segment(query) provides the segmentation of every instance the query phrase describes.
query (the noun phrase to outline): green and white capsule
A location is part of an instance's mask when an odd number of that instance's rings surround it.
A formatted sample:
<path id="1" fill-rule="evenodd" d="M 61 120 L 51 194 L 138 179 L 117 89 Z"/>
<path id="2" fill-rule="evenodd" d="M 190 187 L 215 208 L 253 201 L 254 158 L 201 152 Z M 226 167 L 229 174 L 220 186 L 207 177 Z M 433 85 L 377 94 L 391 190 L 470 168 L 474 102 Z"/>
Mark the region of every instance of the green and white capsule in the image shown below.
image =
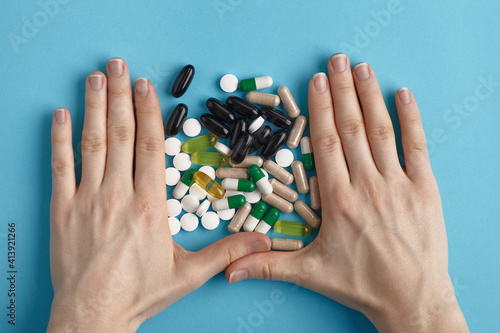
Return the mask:
<path id="1" fill-rule="evenodd" d="M 258 77 L 249 79 L 241 80 L 239 84 L 239 88 L 243 91 L 252 91 L 262 89 L 264 89 L 272 86 L 273 82 L 272 78 L 269 76 L 261 76 L 263 77 Z"/>
<path id="2" fill-rule="evenodd" d="M 177 199 L 181 199 L 187 192 L 194 181 L 193 176 L 196 171 L 196 170 L 192 169 L 188 169 L 184 174 L 177 184 L 173 191 L 173 197 Z"/>
<path id="3" fill-rule="evenodd" d="M 265 234 L 267 233 L 279 218 L 280 214 L 279 210 L 275 208 L 271 208 L 265 215 L 254 230 L 255 232 L 259 232 Z"/>
<path id="4" fill-rule="evenodd" d="M 312 144 L 310 138 L 306 136 L 305 136 L 301 139 L 300 143 L 302 156 L 303 163 L 306 170 L 311 170 L 315 168 L 314 155 Z"/>
<path id="5" fill-rule="evenodd" d="M 258 202 L 253 208 L 250 214 L 245 221 L 244 225 L 243 226 L 244 231 L 249 232 L 253 232 L 255 228 L 259 222 L 263 217 L 267 209 L 267 204 L 263 202 Z"/>
<path id="6" fill-rule="evenodd" d="M 249 170 L 249 174 L 251 178 L 255 183 L 258 189 L 259 189 L 263 196 L 266 196 L 272 193 L 273 189 L 272 186 L 266 178 L 261 168 L 254 164 L 254 165 L 250 166 L 248 170 Z"/>
<path id="7" fill-rule="evenodd" d="M 241 195 L 237 195 L 225 198 L 220 199 L 213 202 L 212 205 L 213 210 L 218 211 L 241 207 L 246 204 L 246 200 L 245 196 L 240 194 Z"/>
<path id="8" fill-rule="evenodd" d="M 227 190 L 230 190 L 246 192 L 250 192 L 254 191 L 256 187 L 254 182 L 244 179 L 224 178 L 221 184 L 223 188 Z"/>

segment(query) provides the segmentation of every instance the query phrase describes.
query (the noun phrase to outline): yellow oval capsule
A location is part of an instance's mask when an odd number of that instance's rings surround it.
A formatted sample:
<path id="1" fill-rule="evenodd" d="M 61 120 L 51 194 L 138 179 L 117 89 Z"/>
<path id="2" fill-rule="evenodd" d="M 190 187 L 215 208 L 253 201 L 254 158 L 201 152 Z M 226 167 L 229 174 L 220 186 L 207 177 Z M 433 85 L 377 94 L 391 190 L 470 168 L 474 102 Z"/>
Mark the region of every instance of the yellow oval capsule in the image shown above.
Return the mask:
<path id="1" fill-rule="evenodd" d="M 306 236 L 310 235 L 312 230 L 310 226 L 307 224 L 299 222 L 282 220 L 278 220 L 273 226 L 276 231 L 280 233 L 295 236 Z"/>
<path id="2" fill-rule="evenodd" d="M 209 194 L 218 199 L 222 199 L 224 197 L 225 193 L 225 192 L 224 188 L 213 179 L 203 172 L 198 171 L 193 174 L 193 180 Z"/>

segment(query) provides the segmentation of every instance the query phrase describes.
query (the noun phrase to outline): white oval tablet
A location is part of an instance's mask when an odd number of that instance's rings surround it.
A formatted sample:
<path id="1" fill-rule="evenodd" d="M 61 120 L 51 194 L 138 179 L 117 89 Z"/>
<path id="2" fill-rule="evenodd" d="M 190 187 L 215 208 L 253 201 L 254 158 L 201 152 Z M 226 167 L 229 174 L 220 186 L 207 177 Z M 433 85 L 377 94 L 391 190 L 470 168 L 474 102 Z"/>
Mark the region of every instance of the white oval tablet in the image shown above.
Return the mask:
<path id="1" fill-rule="evenodd" d="M 230 209 L 217 211 L 217 215 L 218 215 L 220 219 L 225 220 L 230 220 L 235 215 L 235 211 L 237 211 L 234 208 Z"/>
<path id="2" fill-rule="evenodd" d="M 167 202 L 167 206 L 168 216 L 171 217 L 175 217 L 179 215 L 181 213 L 182 209 L 180 201 L 176 199 L 168 199 Z"/>
<path id="3" fill-rule="evenodd" d="M 180 224 L 182 228 L 186 231 L 191 231 L 195 230 L 198 226 L 199 224 L 199 220 L 197 216 L 191 213 L 186 213 L 181 217 Z"/>
<path id="4" fill-rule="evenodd" d="M 235 190 L 227 190 L 225 191 L 225 195 L 226 199 L 228 197 L 239 195 L 244 195 L 244 192 Z"/>
<path id="5" fill-rule="evenodd" d="M 253 133 L 259 129 L 263 125 L 265 120 L 264 119 L 262 116 L 259 116 L 259 117 L 252 121 L 248 128 L 249 133 Z"/>
<path id="6" fill-rule="evenodd" d="M 183 125 L 183 130 L 186 135 L 190 137 L 194 137 L 198 135 L 201 131 L 201 126 L 200 122 L 196 119 L 194 118 L 190 118 L 185 121 Z"/>
<path id="7" fill-rule="evenodd" d="M 219 216 L 214 212 L 208 212 L 201 217 L 201 222 L 204 228 L 208 230 L 212 230 L 218 227 L 220 220 Z"/>
<path id="8" fill-rule="evenodd" d="M 180 172 L 176 168 L 170 167 L 168 169 L 167 167 L 165 171 L 166 179 L 166 185 L 171 186 L 175 186 L 178 182 L 180 179 Z"/>
<path id="9" fill-rule="evenodd" d="M 180 153 L 176 155 L 173 160 L 173 164 L 176 169 L 180 171 L 184 171 L 190 168 L 191 166 L 191 159 L 189 155 L 185 153 Z"/>
<path id="10" fill-rule="evenodd" d="M 254 191 L 250 192 L 245 192 L 241 193 L 245 196 L 247 202 L 253 204 L 254 204 L 260 201 L 262 197 L 262 195 L 259 189 L 257 187 Z"/>
<path id="11" fill-rule="evenodd" d="M 208 199 L 206 199 L 201 203 L 196 212 L 196 216 L 197 215 L 200 217 L 204 216 L 206 212 L 207 212 L 210 207 L 211 203 Z"/>
<path id="12" fill-rule="evenodd" d="M 216 177 L 215 169 L 213 167 L 209 166 L 203 166 L 197 171 L 200 171 L 204 173 L 213 179 L 217 178 Z"/>
<path id="13" fill-rule="evenodd" d="M 174 156 L 178 154 L 181 150 L 181 145 L 182 145 L 180 140 L 174 137 L 170 137 L 165 140 L 165 153 L 170 156 Z"/>
<path id="14" fill-rule="evenodd" d="M 208 192 L 207 194 L 207 199 L 211 202 L 215 202 L 213 201 L 219 200 L 210 194 Z"/>
<path id="15" fill-rule="evenodd" d="M 220 142 L 217 142 L 214 146 L 215 149 L 222 154 L 229 156 L 232 154 L 232 150 L 226 145 Z"/>
<path id="16" fill-rule="evenodd" d="M 184 196 L 181 202 L 181 206 L 183 210 L 189 213 L 195 213 L 199 206 L 199 201 L 196 196 L 192 195 L 187 195 L 185 196 Z"/>
<path id="17" fill-rule="evenodd" d="M 196 197 L 200 201 L 205 199 L 207 195 L 207 192 L 197 184 L 195 183 L 192 184 L 189 190 L 189 194 Z"/>
<path id="18" fill-rule="evenodd" d="M 228 93 L 231 93 L 235 91 L 238 87 L 238 80 L 236 76 L 232 74 L 226 74 L 221 78 L 220 82 L 220 86 L 222 90 Z"/>
<path id="19" fill-rule="evenodd" d="M 180 231 L 181 227 L 180 221 L 175 217 L 169 217 L 168 219 L 170 231 L 172 236 L 177 234 Z"/>
<path id="20" fill-rule="evenodd" d="M 264 173 L 265 179 L 269 180 L 269 174 L 265 169 L 261 168 L 262 172 Z"/>
<path id="21" fill-rule="evenodd" d="M 294 156 L 291 150 L 287 149 L 280 149 L 277 153 L 275 157 L 276 162 L 279 166 L 284 167 L 289 167 L 292 163 L 294 160 Z"/>

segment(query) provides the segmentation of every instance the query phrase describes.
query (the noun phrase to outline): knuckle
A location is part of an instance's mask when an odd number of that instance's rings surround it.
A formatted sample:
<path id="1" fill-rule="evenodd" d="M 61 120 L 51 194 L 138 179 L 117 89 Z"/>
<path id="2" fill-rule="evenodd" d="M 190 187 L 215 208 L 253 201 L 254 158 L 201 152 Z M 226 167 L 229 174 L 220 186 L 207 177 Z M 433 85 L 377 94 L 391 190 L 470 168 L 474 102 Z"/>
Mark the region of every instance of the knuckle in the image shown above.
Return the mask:
<path id="1" fill-rule="evenodd" d="M 111 98 L 121 99 L 122 98 L 129 98 L 130 95 L 131 97 L 131 89 L 128 87 L 115 87 L 108 90 L 108 96 Z"/>
<path id="2" fill-rule="evenodd" d="M 142 139 L 138 140 L 137 147 L 140 150 L 147 152 L 154 152 L 152 153 L 162 152 L 164 148 L 164 143 L 162 139 L 158 137 L 149 136 Z"/>
<path id="3" fill-rule="evenodd" d="M 337 211 L 343 216 L 349 216 L 354 212 L 356 207 L 352 198 L 352 194 L 347 191 L 343 188 L 338 188 L 337 190 L 333 192 L 333 201 L 336 211 Z"/>
<path id="4" fill-rule="evenodd" d="M 347 119 L 340 122 L 338 128 L 339 132 L 341 135 L 354 136 L 360 135 L 364 130 L 364 125 L 362 120 L 361 119 L 357 119 L 351 118 L 353 119 Z"/>
<path id="5" fill-rule="evenodd" d="M 104 135 L 100 133 L 94 132 L 83 131 L 82 135 L 82 139 L 81 148 L 82 153 L 89 153 L 98 152 L 104 150 L 106 147 L 106 139 Z"/>
<path id="6" fill-rule="evenodd" d="M 108 127 L 108 135 L 110 140 L 117 142 L 127 142 L 131 141 L 134 137 L 134 132 L 132 128 L 126 125 L 117 125 L 113 126 L 113 125 Z"/>
<path id="7" fill-rule="evenodd" d="M 333 108 L 331 104 L 321 104 L 316 106 L 315 111 L 322 114 L 330 114 L 333 112 Z"/>
<path id="8" fill-rule="evenodd" d="M 368 126 L 367 130 L 369 138 L 373 140 L 378 140 L 382 141 L 391 139 L 394 137 L 394 133 L 393 129 L 391 125 L 386 123 L 378 123 L 380 124 L 375 124 L 371 126 Z"/>
<path id="9" fill-rule="evenodd" d="M 329 154 L 338 150 L 341 146 L 340 138 L 336 134 L 330 133 L 320 135 L 314 138 L 313 139 L 313 146 L 315 151 L 320 155 L 325 154 Z"/>
<path id="10" fill-rule="evenodd" d="M 262 266 L 262 272 L 261 270 L 262 278 L 265 280 L 272 280 L 273 278 L 271 266 L 269 262 L 264 262 Z"/>
<path id="11" fill-rule="evenodd" d="M 91 98 L 87 97 L 85 100 L 85 107 L 88 109 L 105 109 L 106 107 L 106 103 L 104 100 L 97 98 Z"/>
<path id="12" fill-rule="evenodd" d="M 354 89 L 353 83 L 348 81 L 341 81 L 333 84 L 333 89 L 339 92 L 340 93 L 351 91 Z"/>
<path id="13" fill-rule="evenodd" d="M 228 265 L 239 259 L 240 257 L 237 252 L 234 248 L 229 247 L 227 248 L 226 249 L 225 255 L 226 257 L 226 262 Z"/>
<path id="14" fill-rule="evenodd" d="M 51 161 L 52 169 L 56 177 L 62 175 L 64 175 L 70 172 L 72 168 L 71 165 L 67 159 L 62 157 L 61 158 L 55 157 L 53 157 Z"/>

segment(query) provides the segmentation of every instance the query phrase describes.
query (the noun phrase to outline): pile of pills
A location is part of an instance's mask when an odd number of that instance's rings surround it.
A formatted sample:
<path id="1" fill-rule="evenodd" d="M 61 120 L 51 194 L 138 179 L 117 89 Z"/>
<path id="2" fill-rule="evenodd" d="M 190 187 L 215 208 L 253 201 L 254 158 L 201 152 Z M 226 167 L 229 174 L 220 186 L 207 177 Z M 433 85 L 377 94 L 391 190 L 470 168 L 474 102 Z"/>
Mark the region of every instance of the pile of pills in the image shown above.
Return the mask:
<path id="1" fill-rule="evenodd" d="M 210 97 L 205 104 L 209 112 L 202 115 L 199 120 L 193 118 L 187 119 L 188 107 L 181 103 L 176 106 L 166 124 L 165 154 L 173 157 L 173 167 L 166 168 L 166 185 L 173 186 L 173 198 L 167 200 L 170 230 L 173 236 L 181 230 L 192 231 L 198 227 L 200 220 L 203 227 L 209 231 L 217 228 L 221 220 L 231 220 L 227 228 L 232 234 L 241 231 L 266 233 L 272 228 L 282 234 L 302 237 L 310 235 L 312 228 L 320 227 L 321 219 L 314 210 L 320 210 L 321 206 L 317 176 L 307 178 L 306 170 L 314 170 L 314 156 L 310 138 L 303 135 L 307 125 L 307 118 L 302 115 L 289 89 L 285 86 L 278 87 L 277 94 L 262 93 L 256 90 L 272 87 L 273 81 L 268 75 L 239 81 L 233 74 L 225 74 L 219 82 L 223 91 L 230 93 L 238 89 L 247 92 L 246 100 L 236 96 L 228 96 L 225 103 Z M 180 97 L 186 92 L 194 76 L 195 70 L 191 64 L 183 68 L 175 81 L 172 91 L 173 97 Z M 296 250 L 303 247 L 303 241 L 296 239 L 272 238 L 272 248 L 278 250 Z M 281 213 L 289 214 L 295 210 L 307 223 L 279 220 Z M 295 182 L 298 193 L 310 195 L 311 206 L 298 199 L 299 194 L 289 186 Z M 295 160 L 292 150 L 300 146 L 303 160 Z M 181 130 L 192 139 L 182 142 L 175 137 Z M 213 134 L 200 135 L 202 126 Z M 276 109 L 282 102 L 286 113 Z M 266 122 L 277 128 L 275 132 Z M 197 171 L 193 165 L 201 166 Z M 283 148 L 285 142 L 289 149 Z"/>

